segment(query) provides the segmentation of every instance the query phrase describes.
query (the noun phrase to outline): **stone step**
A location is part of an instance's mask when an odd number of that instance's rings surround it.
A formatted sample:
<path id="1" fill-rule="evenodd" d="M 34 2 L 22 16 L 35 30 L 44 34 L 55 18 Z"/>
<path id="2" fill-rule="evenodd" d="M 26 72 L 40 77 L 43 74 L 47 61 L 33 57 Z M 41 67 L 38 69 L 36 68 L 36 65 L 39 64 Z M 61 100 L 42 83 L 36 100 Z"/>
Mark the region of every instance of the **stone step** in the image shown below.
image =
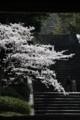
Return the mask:
<path id="1" fill-rule="evenodd" d="M 74 104 L 72 103 L 80 104 L 80 101 L 68 101 L 64 100 L 66 101 L 34 101 L 34 103 L 38 103 L 39 104 L 44 103 L 45 105 L 48 104 L 56 103 L 59 104 L 60 103 L 61 104 L 65 103 L 65 104 L 69 103 L 67 104 Z"/>
<path id="2" fill-rule="evenodd" d="M 77 98 L 75 99 L 80 98 L 80 95 L 62 95 L 64 94 L 60 95 L 50 94 L 41 94 L 43 95 L 40 94 L 36 95 L 38 94 L 34 94 L 34 97 L 37 98 L 66 98 L 64 99 L 69 98 Z"/>
<path id="3" fill-rule="evenodd" d="M 40 91 L 42 92 L 38 91 L 40 92 L 35 92 L 32 94 L 37 95 L 61 95 L 66 96 L 71 95 L 80 95 L 80 92 L 68 92 L 66 93 L 68 94 L 64 95 L 63 92 L 59 93 L 56 91 L 51 91 L 53 92 L 47 91 L 49 92 L 45 91 Z M 51 87 L 53 87 L 52 85 Z M 49 89 L 48 87 L 47 89 Z"/>
<path id="4" fill-rule="evenodd" d="M 62 93 L 60 94 L 57 92 L 35 92 L 34 95 L 34 110 L 35 114 L 50 114 L 48 115 L 53 114 L 60 114 L 62 113 L 67 114 L 65 113 L 69 114 L 72 113 L 72 114 L 74 113 L 79 114 L 80 112 L 80 93 L 78 92 L 69 92 L 69 95 L 63 95 Z"/>
<path id="5" fill-rule="evenodd" d="M 70 101 L 80 101 L 80 98 L 75 99 L 77 98 L 63 98 L 65 97 L 61 98 L 49 98 L 45 97 L 47 98 L 41 97 L 43 98 L 39 97 L 41 98 L 34 98 L 34 101 L 45 101 L 43 100 L 48 101 L 55 101 L 53 100 L 60 101 L 58 100 L 63 101 L 65 100 Z"/>
<path id="6" fill-rule="evenodd" d="M 47 107 L 52 106 L 61 106 L 59 107 L 63 106 L 66 106 L 66 103 L 63 104 L 57 103 L 48 104 L 50 103 L 46 104 Z M 75 106 L 76 106 L 80 107 L 80 104 L 74 103 L 71 104 L 67 103 L 67 106 L 72 106 L 70 107 Z M 44 106 L 46 105 L 42 103 L 40 104 L 36 103 L 35 106 Z"/>
<path id="7" fill-rule="evenodd" d="M 43 107 L 37 106 L 39 107 L 35 107 L 35 111 L 38 110 L 80 110 L 80 107 L 73 107 L 75 106 L 71 107 L 69 106 L 67 107 L 68 106 L 58 107 L 59 106 L 56 107 L 52 106 L 54 107 L 49 107 L 45 106 Z"/>
<path id="8" fill-rule="evenodd" d="M 49 94 L 62 95 L 63 93 L 62 91 L 61 93 L 55 92 L 34 92 L 34 94 Z M 69 92 L 69 95 L 80 95 L 80 92 Z"/>
<path id="9" fill-rule="evenodd" d="M 73 113 L 57 113 L 57 112 L 56 113 L 44 113 L 44 114 L 43 113 L 37 113 L 37 114 L 35 113 L 35 116 L 39 116 L 38 120 L 41 120 L 41 119 L 39 119 L 40 118 L 40 116 L 45 116 L 44 119 L 45 120 L 45 117 L 46 117 L 46 120 L 49 120 L 51 116 L 52 120 L 55 119 L 55 120 L 58 120 L 61 119 L 61 120 L 75 120 L 76 119 L 76 120 L 80 120 L 80 112 L 79 113 L 74 113 L 74 112 Z M 56 117 L 55 117 L 56 116 Z M 48 118 L 49 117 L 49 118 Z M 76 118 L 77 118 L 77 119 Z"/>
<path id="10" fill-rule="evenodd" d="M 43 99 L 48 98 L 66 98 L 64 99 L 68 98 L 66 99 L 70 98 L 73 99 L 73 98 L 77 99 L 80 98 L 80 96 L 75 96 L 69 95 L 69 96 L 57 95 L 34 95 L 34 98 L 45 98 Z"/>
<path id="11" fill-rule="evenodd" d="M 72 105 L 72 106 L 68 104 L 69 105 L 64 105 L 58 104 L 60 105 L 56 104 L 54 105 L 53 103 L 52 105 L 46 104 L 48 105 L 40 104 L 41 105 L 35 104 L 37 105 L 34 105 L 35 110 L 80 110 L 80 105 Z"/>
<path id="12" fill-rule="evenodd" d="M 50 94 L 46 93 L 42 93 L 41 95 L 41 93 L 35 94 L 34 92 L 33 98 L 34 96 L 34 100 L 37 100 L 41 99 L 39 100 L 44 99 L 42 100 L 46 99 L 47 101 L 47 99 L 51 100 L 55 99 L 58 100 L 62 99 L 60 100 L 79 100 L 80 99 L 80 95 L 78 94 L 71 94 L 67 95 L 59 94 L 48 93 Z"/>
<path id="13" fill-rule="evenodd" d="M 44 113 L 42 114 L 47 113 L 80 113 L 80 110 L 36 110 L 35 113 Z"/>

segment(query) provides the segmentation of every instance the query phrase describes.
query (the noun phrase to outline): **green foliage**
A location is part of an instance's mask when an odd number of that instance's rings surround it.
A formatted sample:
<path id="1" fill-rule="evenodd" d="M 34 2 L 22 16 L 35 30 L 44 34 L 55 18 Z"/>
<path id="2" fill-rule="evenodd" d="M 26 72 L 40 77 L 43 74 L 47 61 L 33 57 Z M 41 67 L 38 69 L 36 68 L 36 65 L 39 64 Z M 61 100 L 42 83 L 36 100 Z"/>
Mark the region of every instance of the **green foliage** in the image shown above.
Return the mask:
<path id="1" fill-rule="evenodd" d="M 18 94 L 24 98 L 28 101 L 29 101 L 30 91 L 30 89 L 27 83 L 23 82 L 18 83 L 20 84 L 13 84 L 9 86 L 13 88 L 14 88 Z"/>
<path id="2" fill-rule="evenodd" d="M 46 27 L 46 24 L 44 23 L 42 23 L 42 27 Z"/>
<path id="3" fill-rule="evenodd" d="M 55 26 L 55 31 L 54 29 L 53 34 L 80 34 L 80 13 L 57 13 L 57 15 L 56 22 L 54 26 Z"/>
<path id="4" fill-rule="evenodd" d="M 61 24 L 60 18 L 58 16 L 56 17 L 57 23 L 54 24 L 55 30 L 54 29 L 53 34 L 61 34 L 62 33 Z"/>
<path id="5" fill-rule="evenodd" d="M 57 26 L 56 25 L 54 32 L 53 30 L 53 34 L 61 34 L 61 28 Z"/>
<path id="6" fill-rule="evenodd" d="M 30 116 L 31 111 L 31 107 L 30 106 L 26 101 L 18 99 L 19 98 L 15 98 L 6 96 L 2 97 L 1 95 L 0 100 L 0 111 L 9 111 L 21 113 L 25 114 L 29 114 Z"/>
<path id="7" fill-rule="evenodd" d="M 66 33 L 73 34 L 79 34 L 80 32 L 80 13 L 59 13 L 58 16 L 61 20 L 62 32 L 66 34 Z"/>
<path id="8" fill-rule="evenodd" d="M 5 87 L 2 91 L 1 96 L 9 96 L 17 98 L 24 100 L 26 99 L 23 97 L 18 93 L 17 92 L 14 88 L 8 87 L 6 89 Z"/>
<path id="9" fill-rule="evenodd" d="M 26 114 L 19 113 L 15 112 L 7 111 L 9 112 L 5 111 L 0 111 L 0 116 L 1 116 L 5 117 L 3 116 L 7 117 L 18 116 L 25 116 Z"/>

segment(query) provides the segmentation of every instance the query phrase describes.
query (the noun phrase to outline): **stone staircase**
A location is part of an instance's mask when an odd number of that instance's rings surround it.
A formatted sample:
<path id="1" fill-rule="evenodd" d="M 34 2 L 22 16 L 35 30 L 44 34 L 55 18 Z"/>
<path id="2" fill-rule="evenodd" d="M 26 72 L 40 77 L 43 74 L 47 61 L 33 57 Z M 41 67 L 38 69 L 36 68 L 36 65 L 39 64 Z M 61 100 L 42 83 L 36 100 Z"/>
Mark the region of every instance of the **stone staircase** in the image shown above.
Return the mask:
<path id="1" fill-rule="evenodd" d="M 74 58 L 71 58 L 67 61 L 57 61 L 55 65 L 50 66 L 51 71 L 52 70 L 55 70 L 57 74 L 57 79 L 62 85 L 65 89 L 66 91 L 66 77 L 69 75 L 73 76 L 76 80 L 77 84 L 77 92 L 74 93 L 70 92 L 69 95 L 64 96 L 63 94 L 59 94 L 59 93 L 54 91 L 54 87 L 52 86 L 51 86 L 47 89 L 45 85 L 41 83 L 39 82 L 41 81 L 33 81 L 33 89 L 34 107 L 34 117 L 39 120 L 45 119 L 48 120 L 60 120 L 58 119 L 65 120 L 80 120 L 80 51 L 80 47 L 77 37 L 76 39 L 76 35 L 37 35 L 36 38 L 42 44 L 49 44 L 54 45 L 54 49 L 57 51 L 68 50 L 66 49 L 70 50 L 65 54 L 68 54 L 75 53 L 75 54 Z"/>
<path id="2" fill-rule="evenodd" d="M 34 92 L 34 114 L 37 115 L 80 115 L 80 93 L 78 92 L 70 92 L 69 95 L 65 95 L 65 97 L 62 93 L 60 94 L 57 92 Z"/>

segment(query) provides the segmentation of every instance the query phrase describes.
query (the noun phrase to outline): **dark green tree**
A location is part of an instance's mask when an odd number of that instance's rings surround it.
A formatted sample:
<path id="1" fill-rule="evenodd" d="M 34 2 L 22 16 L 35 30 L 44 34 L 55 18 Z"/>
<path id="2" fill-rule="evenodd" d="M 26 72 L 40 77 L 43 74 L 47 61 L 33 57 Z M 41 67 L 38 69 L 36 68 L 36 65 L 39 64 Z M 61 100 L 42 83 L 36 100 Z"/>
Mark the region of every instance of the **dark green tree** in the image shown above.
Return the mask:
<path id="1" fill-rule="evenodd" d="M 59 13 L 58 16 L 59 17 L 61 21 L 62 33 L 67 34 L 65 33 L 72 34 L 79 34 L 80 32 L 80 13 Z"/>
<path id="2" fill-rule="evenodd" d="M 40 32 L 42 23 L 42 20 L 48 19 L 49 18 L 49 14 L 47 13 L 42 14 L 44 13 L 0 13 L 0 23 L 4 24 L 15 23 L 20 23 L 18 22 L 23 23 L 25 24 L 23 25 L 28 27 L 29 26 L 34 26 L 35 28 L 34 32 Z"/>

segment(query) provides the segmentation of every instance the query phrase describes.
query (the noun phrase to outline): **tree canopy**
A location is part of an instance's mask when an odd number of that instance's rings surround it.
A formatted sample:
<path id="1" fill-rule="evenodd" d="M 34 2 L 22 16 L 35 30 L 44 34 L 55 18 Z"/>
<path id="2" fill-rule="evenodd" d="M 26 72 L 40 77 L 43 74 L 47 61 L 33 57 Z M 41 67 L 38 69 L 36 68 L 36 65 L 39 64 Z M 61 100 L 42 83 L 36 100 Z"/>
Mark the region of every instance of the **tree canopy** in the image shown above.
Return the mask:
<path id="1" fill-rule="evenodd" d="M 47 13 L 41 13 L 43 14 L 39 13 L 0 13 L 0 23 L 5 24 L 16 23 L 20 23 L 18 22 L 23 23 L 24 23 L 24 26 L 29 26 L 27 27 L 32 26 L 36 27 L 35 28 L 34 32 L 35 31 L 36 32 L 40 32 L 42 23 L 42 20 L 48 19 L 49 18 L 49 14 Z"/>
<path id="2" fill-rule="evenodd" d="M 54 29 L 53 34 L 80 34 L 80 13 L 57 13 L 56 23 L 55 26 L 55 31 Z"/>
<path id="3" fill-rule="evenodd" d="M 19 77 L 25 79 L 29 79 L 29 78 L 33 80 L 39 80 L 43 83 L 44 83 L 48 88 L 50 84 L 51 85 L 55 87 L 55 89 L 61 92 L 65 93 L 65 91 L 61 84 L 59 83 L 58 82 L 56 78 L 56 74 L 55 70 L 50 70 L 49 67 L 51 64 L 55 64 L 57 62 L 54 60 L 58 60 L 60 59 L 64 60 L 68 59 L 68 58 L 73 56 L 73 54 L 69 55 L 64 55 L 62 54 L 66 51 L 57 52 L 54 50 L 54 46 L 50 45 L 46 45 L 38 44 L 35 45 L 31 44 L 29 46 L 28 41 L 31 41 L 33 38 L 33 36 L 31 32 L 34 28 L 35 27 L 25 27 L 21 24 L 19 24 L 15 23 L 15 24 L 6 25 L 0 24 L 0 60 L 1 58 L 0 65 L 0 82 L 3 80 L 5 80 L 7 84 L 7 85 L 13 83 L 11 82 L 16 82 L 17 78 Z"/>

